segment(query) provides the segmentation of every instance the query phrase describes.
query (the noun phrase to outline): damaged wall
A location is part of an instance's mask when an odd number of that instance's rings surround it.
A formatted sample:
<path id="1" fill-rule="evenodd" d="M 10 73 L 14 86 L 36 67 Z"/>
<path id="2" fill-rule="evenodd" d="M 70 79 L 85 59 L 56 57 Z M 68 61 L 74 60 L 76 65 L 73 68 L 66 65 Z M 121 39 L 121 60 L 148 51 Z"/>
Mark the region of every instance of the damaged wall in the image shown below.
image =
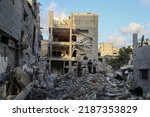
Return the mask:
<path id="1" fill-rule="evenodd" d="M 134 59 L 134 76 L 135 86 L 137 87 L 139 86 L 143 88 L 144 93 L 146 93 L 150 92 L 150 53 L 149 55 L 150 50 L 150 46 L 146 45 L 148 46 L 139 47 L 141 48 L 136 48 Z"/>
<path id="2" fill-rule="evenodd" d="M 52 47 L 52 51 L 53 49 L 52 53 L 52 57 L 55 58 L 59 58 L 68 59 L 69 57 L 69 45 L 65 45 L 55 44 L 57 45 L 53 44 Z"/>
<path id="3" fill-rule="evenodd" d="M 18 40 L 20 40 L 21 34 L 21 17 L 22 11 L 21 13 L 22 9 L 22 0 L 19 0 L 15 1 L 14 5 L 12 1 L 13 0 L 1 0 L 0 3 L 0 29 L 2 30 L 11 36 Z"/>
<path id="4" fill-rule="evenodd" d="M 39 47 L 41 38 L 40 25 L 39 9 L 39 4 L 36 0 L 32 1 L 30 0 L 28 4 L 28 1 L 24 1 L 23 7 L 24 9 L 23 8 L 22 19 L 22 43 L 26 45 L 27 45 L 28 48 L 30 48 L 31 52 L 35 54 L 37 54 L 39 51 Z"/>
<path id="5" fill-rule="evenodd" d="M 5 48 L 4 44 L 0 43 L 0 74 L 4 73 L 6 70 L 6 66 L 7 68 L 8 60 L 7 62 L 8 59 L 6 55 L 5 49 L 3 48 Z"/>
<path id="6" fill-rule="evenodd" d="M 0 69 L 0 74 L 10 71 L 15 65 L 16 67 L 17 62 L 16 59 L 17 61 L 16 57 L 17 59 L 16 52 L 16 46 L 15 41 L 12 41 L 13 38 L 8 35 L 7 33 L 0 31 L 1 38 L 0 39 L 1 39 L 0 42 L 0 66 L 1 64 Z"/>
<path id="7" fill-rule="evenodd" d="M 12 68 L 19 65 L 19 59 L 22 59 L 23 54 L 22 56 L 23 51 L 25 51 L 29 54 L 38 54 L 39 50 L 40 42 L 42 36 L 41 35 L 40 26 L 39 7 L 39 3 L 35 0 L 32 1 L 33 4 L 31 4 L 31 0 L 29 4 L 27 0 L 14 0 L 16 1 L 10 0 L 1 0 L 0 3 L 0 46 L 3 45 L 6 47 L 6 56 L 8 59 L 8 65 L 12 66 L 10 67 Z M 0 56 L 3 56 L 3 47 L 1 52 L 0 50 Z M 1 73 L 5 71 L 3 70 L 2 70 Z"/>
<path id="8" fill-rule="evenodd" d="M 78 45 L 77 49 L 78 47 L 77 51 L 79 60 L 83 60 L 83 57 L 86 56 L 88 57 L 86 58 L 92 59 L 96 59 L 97 61 L 98 57 L 97 51 L 98 47 L 98 16 L 95 14 L 89 13 L 74 14 L 76 13 L 72 14 L 72 20 L 73 24 L 72 25 L 74 26 L 72 26 L 75 31 L 75 34 L 77 39 L 76 43 L 77 41 L 77 45 L 79 41 L 80 47 Z"/>
<path id="9" fill-rule="evenodd" d="M 16 46 L 17 42 L 21 40 L 21 25 L 22 7 L 22 0 L 16 1 L 14 2 L 10 0 L 4 0 L 0 1 L 0 56 L 1 62 L 3 66 L 1 66 L 0 73 L 2 73 L 6 72 L 7 65 L 11 66 L 11 68 L 15 66 L 17 64 L 16 60 Z M 7 61 L 5 60 L 7 57 Z M 8 64 L 7 62 L 8 60 Z"/>
<path id="10" fill-rule="evenodd" d="M 1 64 L 0 69 L 0 74 L 4 73 L 6 70 L 8 62 L 7 63 L 8 58 L 6 56 L 6 58 L 0 55 L 0 66 Z"/>

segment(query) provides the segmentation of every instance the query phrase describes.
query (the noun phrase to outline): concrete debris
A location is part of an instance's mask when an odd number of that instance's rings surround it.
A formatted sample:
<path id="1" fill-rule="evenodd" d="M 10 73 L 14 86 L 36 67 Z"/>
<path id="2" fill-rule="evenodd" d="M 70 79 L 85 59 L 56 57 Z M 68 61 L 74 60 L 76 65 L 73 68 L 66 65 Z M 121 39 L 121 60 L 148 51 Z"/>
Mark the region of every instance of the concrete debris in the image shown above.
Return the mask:
<path id="1" fill-rule="evenodd" d="M 16 68 L 12 71 L 10 77 L 11 75 L 11 79 L 12 79 L 17 82 L 17 83 L 21 89 L 24 89 L 31 81 L 30 77 L 19 67 Z"/>
<path id="2" fill-rule="evenodd" d="M 112 73 L 112 67 L 102 62 L 97 62 L 97 73 Z"/>
<path id="3" fill-rule="evenodd" d="M 24 100 L 31 91 L 32 89 L 33 82 L 31 83 L 27 86 L 26 86 L 24 90 L 23 89 L 19 95 L 16 95 L 18 96 L 14 99 L 17 100 Z"/>
<path id="4" fill-rule="evenodd" d="M 30 93 L 26 99 L 31 100 L 46 100 L 47 99 L 48 91 L 44 89 L 40 88 L 35 89 L 35 87 L 31 93 Z"/>
<path id="5" fill-rule="evenodd" d="M 127 91 L 130 90 L 126 87 L 119 87 L 119 84 L 126 81 L 120 81 L 112 77 L 108 76 L 106 76 L 106 74 L 99 73 L 95 74 L 85 74 L 85 76 L 79 77 L 77 77 L 77 74 L 71 73 L 69 73 L 60 78 L 57 77 L 53 82 L 54 82 L 54 90 L 53 88 L 50 92 L 49 90 L 49 94 L 48 98 L 50 99 L 67 100 L 65 99 L 83 100 L 92 100 L 111 99 L 126 99 L 130 97 L 131 95 L 131 93 Z"/>
<path id="6" fill-rule="evenodd" d="M 77 71 L 68 73 L 64 75 L 53 74 L 49 74 L 45 69 L 46 69 L 46 59 L 38 62 L 38 63 L 34 64 L 35 68 L 31 68 L 29 64 L 24 64 L 21 68 L 19 67 L 16 68 L 11 72 L 9 80 L 10 78 L 10 82 L 6 84 L 11 84 L 9 89 L 7 89 L 7 93 L 6 97 L 1 97 L 1 99 L 5 99 L 26 100 L 113 100 L 124 99 L 122 100 L 144 99 L 144 97 L 140 94 L 142 93 L 138 94 L 136 93 L 143 90 L 139 89 L 134 90 L 134 92 L 131 90 L 133 86 L 132 85 L 131 80 L 121 79 L 120 81 L 120 75 L 112 71 L 111 67 L 103 63 L 98 62 L 97 65 L 97 73 L 92 73 L 84 72 L 83 71 L 82 76 L 79 77 Z M 149 99 L 149 94 L 147 94 L 145 99 Z M 119 78 L 115 78 L 118 77 L 115 75 L 119 75 Z M 1 87 L 4 88 L 6 87 Z"/>
<path id="7" fill-rule="evenodd" d="M 22 66 L 22 70 L 26 72 L 28 75 L 32 77 L 33 71 L 33 69 L 27 66 L 29 65 L 26 64 Z"/>

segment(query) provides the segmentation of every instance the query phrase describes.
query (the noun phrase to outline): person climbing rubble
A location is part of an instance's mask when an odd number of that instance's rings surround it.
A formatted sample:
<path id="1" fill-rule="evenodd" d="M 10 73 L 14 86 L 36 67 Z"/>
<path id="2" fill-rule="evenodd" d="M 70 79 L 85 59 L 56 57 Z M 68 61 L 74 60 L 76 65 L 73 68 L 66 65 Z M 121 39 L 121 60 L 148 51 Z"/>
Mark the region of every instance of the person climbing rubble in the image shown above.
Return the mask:
<path id="1" fill-rule="evenodd" d="M 91 58 L 88 63 L 88 70 L 90 74 L 91 72 L 93 63 L 91 62 Z"/>

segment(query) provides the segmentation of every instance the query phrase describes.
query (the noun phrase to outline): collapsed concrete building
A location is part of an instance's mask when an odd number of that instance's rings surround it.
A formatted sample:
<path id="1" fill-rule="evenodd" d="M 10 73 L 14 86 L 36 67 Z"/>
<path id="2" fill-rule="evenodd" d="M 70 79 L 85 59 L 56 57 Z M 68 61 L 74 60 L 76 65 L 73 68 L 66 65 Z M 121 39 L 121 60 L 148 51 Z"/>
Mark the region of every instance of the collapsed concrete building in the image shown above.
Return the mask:
<path id="1" fill-rule="evenodd" d="M 17 91 L 13 93 L 13 90 L 17 87 L 12 87 L 16 80 L 10 79 L 7 77 L 10 72 L 16 67 L 21 66 L 26 62 L 29 62 L 31 57 L 36 55 L 39 51 L 40 47 L 40 41 L 42 38 L 42 34 L 40 30 L 39 4 L 40 5 L 37 1 L 38 0 L 0 0 L 0 65 L 0 91 L 2 94 L 2 98 L 6 97 L 8 90 L 10 95 L 11 93 L 15 94 L 19 93 L 19 86 Z M 28 59 L 25 60 L 26 56 Z M 4 79 L 7 78 L 6 80 Z"/>
<path id="2" fill-rule="evenodd" d="M 147 42 L 144 42 L 144 37 L 142 37 L 142 39 L 141 43 L 138 43 L 138 34 L 133 34 L 133 58 L 134 70 L 133 74 L 134 78 L 134 83 L 135 87 L 140 87 L 142 88 L 144 93 L 147 94 L 149 91 L 150 93 L 150 53 L 149 55 L 150 49 L 150 44 L 149 46 Z"/>
<path id="3" fill-rule="evenodd" d="M 22 45 L 26 45 L 27 47 L 28 48 L 29 48 L 31 52 L 30 53 L 34 54 L 38 54 L 39 50 L 40 50 L 40 46 L 42 37 L 42 33 L 40 29 L 41 29 L 40 26 L 40 15 L 39 17 L 40 9 L 40 3 L 37 2 L 37 0 L 25 0 L 23 3 L 22 21 L 21 40 L 22 44 Z"/>
<path id="4" fill-rule="evenodd" d="M 97 48 L 98 50 L 98 17 L 96 14 L 88 13 L 82 14 L 76 13 L 70 14 L 72 15 L 65 19 L 64 18 L 60 18 L 54 17 L 54 15 L 53 11 L 50 11 L 49 14 L 49 30 L 50 50 L 50 71 L 53 73 L 58 73 L 62 74 L 67 73 L 74 70 L 76 67 L 77 60 L 78 61 L 80 61 L 92 59 L 98 59 Z"/>
<path id="5" fill-rule="evenodd" d="M 17 60 L 18 56 L 16 53 L 17 51 L 17 45 L 18 45 L 21 38 L 21 17 L 22 13 L 20 12 L 22 8 L 21 1 L 18 1 L 14 3 L 12 0 L 2 0 L 4 1 L 0 1 L 0 60 L 1 58 L 0 72 L 1 76 L 5 71 L 6 73 L 6 69 L 8 65 L 8 64 L 13 67 L 14 66 L 17 64 L 16 58 Z"/>
<path id="6" fill-rule="evenodd" d="M 0 2 L 0 58 L 2 67 L 1 65 L 0 68 L 0 74 L 4 74 L 8 68 L 8 66 L 10 70 L 16 66 L 19 66 L 20 62 L 19 64 L 20 59 L 22 59 L 25 53 L 28 53 L 28 55 L 37 54 L 39 50 L 40 41 L 42 37 L 42 34 L 40 30 L 40 26 L 39 7 L 39 3 L 35 0 L 21 0 L 17 1 L 11 0 L 3 0 L 1 1 Z"/>

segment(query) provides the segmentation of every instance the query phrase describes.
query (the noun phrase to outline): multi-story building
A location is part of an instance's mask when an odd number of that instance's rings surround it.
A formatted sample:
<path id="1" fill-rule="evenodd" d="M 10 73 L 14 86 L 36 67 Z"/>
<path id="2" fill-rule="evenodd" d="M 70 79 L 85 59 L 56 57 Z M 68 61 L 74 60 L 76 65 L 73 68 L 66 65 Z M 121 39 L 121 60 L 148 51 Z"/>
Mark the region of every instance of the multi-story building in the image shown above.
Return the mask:
<path id="1" fill-rule="evenodd" d="M 106 55 L 113 56 L 117 56 L 119 51 L 119 48 L 114 47 L 113 44 L 114 43 L 100 43 L 99 54 L 100 52 L 101 57 L 108 56 Z"/>
<path id="2" fill-rule="evenodd" d="M 72 15 L 65 19 L 61 18 L 58 18 L 54 17 L 54 14 L 51 10 L 49 13 L 49 29 L 50 49 L 50 68 L 51 72 L 59 73 L 63 74 L 74 70 L 76 67 L 76 63 L 79 61 L 87 60 L 92 59 L 98 59 L 97 48 L 98 50 L 98 16 L 95 14 L 89 13 L 81 14 L 77 13 L 73 13 Z"/>
<path id="3" fill-rule="evenodd" d="M 41 35 L 42 35 L 40 29 L 40 24 L 39 7 L 39 2 L 38 4 L 37 0 L 25 0 L 22 5 L 23 8 L 21 24 L 22 24 L 21 35 L 21 43 L 24 48 L 25 46 L 26 51 L 31 55 L 34 54 L 38 54 L 40 45 Z"/>
<path id="4" fill-rule="evenodd" d="M 0 3 L 0 61 L 0 74 L 3 74 L 5 72 L 8 65 L 12 67 L 16 66 L 17 65 L 17 61 L 15 60 L 18 60 L 17 49 L 18 51 L 17 46 L 18 44 L 21 39 L 21 24 L 22 6 L 22 2 L 21 0 L 17 1 L 9 0 L 1 0 Z"/>
<path id="5" fill-rule="evenodd" d="M 37 0 L 0 0 L 0 65 L 0 75 L 5 73 L 7 70 L 8 69 L 14 68 L 14 67 L 19 65 L 19 59 L 22 59 L 23 55 L 21 55 L 22 53 L 22 51 L 26 51 L 29 55 L 34 53 L 37 54 L 39 50 L 38 48 L 39 48 L 41 36 L 40 26 L 39 7 L 39 2 L 38 4 Z"/>
<path id="6" fill-rule="evenodd" d="M 133 71 L 134 83 L 134 87 L 141 87 L 146 95 L 149 91 L 150 93 L 150 53 L 149 55 L 150 51 L 150 45 L 147 44 L 142 46 L 138 44 L 138 34 L 133 34 L 133 66 L 134 64 Z"/>

